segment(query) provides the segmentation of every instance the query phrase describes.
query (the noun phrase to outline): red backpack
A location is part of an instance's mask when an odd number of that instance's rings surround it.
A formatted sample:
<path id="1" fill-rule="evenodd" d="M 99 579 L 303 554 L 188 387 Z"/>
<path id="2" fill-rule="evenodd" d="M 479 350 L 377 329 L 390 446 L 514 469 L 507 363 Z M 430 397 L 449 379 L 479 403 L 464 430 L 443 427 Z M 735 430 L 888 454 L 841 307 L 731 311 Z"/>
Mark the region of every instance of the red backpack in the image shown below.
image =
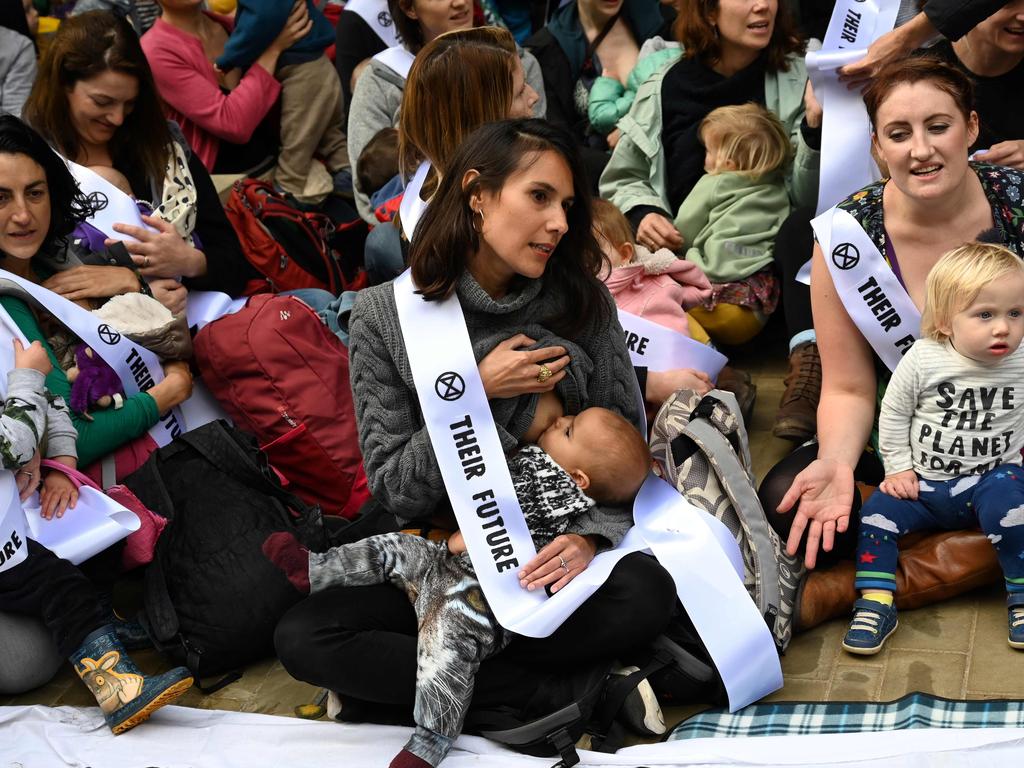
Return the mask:
<path id="1" fill-rule="evenodd" d="M 307 305 L 295 297 L 264 294 L 251 297 L 242 311 L 220 318 L 201 329 L 194 339 L 195 357 L 205 383 L 239 429 L 255 434 L 274 468 L 282 475 L 289 491 L 311 504 L 319 504 L 324 513 L 352 517 L 370 496 L 360 454 L 349 377 L 347 349 Z"/>
<path id="2" fill-rule="evenodd" d="M 358 218 L 337 227 L 325 214 L 299 210 L 291 204 L 268 183 L 254 179 L 242 179 L 235 182 L 224 209 L 238 236 L 246 258 L 265 279 L 274 293 L 302 288 L 322 288 L 336 295 L 347 289 L 356 290 L 364 286 L 363 274 L 356 263 L 346 270 L 334 245 L 338 240 L 346 240 L 345 232 L 348 228 L 365 229 L 365 224 Z M 346 271 L 352 273 L 352 280 L 346 277 Z M 356 243 L 354 250 L 362 247 Z"/>

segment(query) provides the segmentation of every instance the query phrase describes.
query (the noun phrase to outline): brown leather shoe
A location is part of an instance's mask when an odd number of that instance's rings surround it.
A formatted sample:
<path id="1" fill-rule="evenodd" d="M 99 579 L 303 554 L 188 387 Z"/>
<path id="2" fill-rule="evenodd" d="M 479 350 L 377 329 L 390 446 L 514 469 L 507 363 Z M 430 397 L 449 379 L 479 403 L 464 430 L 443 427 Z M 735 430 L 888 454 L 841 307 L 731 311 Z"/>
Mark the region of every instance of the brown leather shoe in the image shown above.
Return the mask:
<path id="1" fill-rule="evenodd" d="M 749 430 L 756 398 L 757 388 L 752 382 L 750 374 L 746 372 L 727 365 L 720 372 L 716 382 L 716 388 L 733 393 L 737 400 L 745 424 Z"/>
<path id="2" fill-rule="evenodd" d="M 776 437 L 797 442 L 803 442 L 813 437 L 816 431 L 816 413 L 819 401 L 821 388 L 821 363 L 817 343 L 807 342 L 796 347 L 789 356 L 789 371 L 785 379 L 786 388 L 783 394 L 772 432 Z"/>
<path id="3" fill-rule="evenodd" d="M 999 582 L 1002 575 L 994 549 L 985 535 L 978 531 L 945 531 L 930 534 L 901 543 L 896 576 L 897 584 L 895 602 L 899 609 L 914 609 L 961 594 L 981 586 Z M 858 595 L 854 587 L 855 565 L 852 561 L 841 561 L 830 569 L 808 572 L 797 598 L 794 625 L 797 630 L 805 630 L 830 619 L 849 614 Z"/>

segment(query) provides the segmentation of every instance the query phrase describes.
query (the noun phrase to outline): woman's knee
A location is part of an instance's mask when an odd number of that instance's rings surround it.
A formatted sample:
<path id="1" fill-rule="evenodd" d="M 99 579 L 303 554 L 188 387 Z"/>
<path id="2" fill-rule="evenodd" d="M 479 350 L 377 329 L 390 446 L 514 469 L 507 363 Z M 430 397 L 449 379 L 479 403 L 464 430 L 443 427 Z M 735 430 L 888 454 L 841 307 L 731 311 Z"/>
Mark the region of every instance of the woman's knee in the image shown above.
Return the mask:
<path id="1" fill-rule="evenodd" d="M 7 695 L 20 694 L 45 684 L 54 676 L 64 661 L 59 655 L 48 630 L 38 618 L 16 614 L 0 613 L 0 648 L 4 649 L 0 657 L 0 693 Z"/>
<path id="2" fill-rule="evenodd" d="M 612 602 L 605 607 L 614 611 L 615 621 L 631 627 L 638 637 L 646 635 L 652 639 L 662 632 L 669 622 L 676 600 L 676 587 L 672 576 L 655 558 L 641 553 L 633 553 L 623 558 L 613 570 L 600 592 L 603 598 Z"/>

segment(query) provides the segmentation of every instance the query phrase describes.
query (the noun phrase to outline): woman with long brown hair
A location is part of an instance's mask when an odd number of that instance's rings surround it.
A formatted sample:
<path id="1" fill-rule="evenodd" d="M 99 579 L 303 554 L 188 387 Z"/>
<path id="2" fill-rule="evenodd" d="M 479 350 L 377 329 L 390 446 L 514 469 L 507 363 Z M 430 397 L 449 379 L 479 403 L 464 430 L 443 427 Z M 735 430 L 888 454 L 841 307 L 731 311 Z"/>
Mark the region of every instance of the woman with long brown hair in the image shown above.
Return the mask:
<path id="1" fill-rule="evenodd" d="M 403 94 L 413 61 L 429 43 L 445 33 L 470 29 L 473 25 L 473 0 L 389 0 L 389 6 L 402 44 L 385 50 L 373 58 L 356 83 L 350 107 L 347 136 L 350 156 L 355 162 L 355 177 L 359 176 L 358 159 L 368 142 L 382 130 L 396 126 L 403 100 Z M 531 114 L 544 116 L 543 79 L 535 58 L 527 51 L 517 49 L 523 68 L 524 78 L 539 97 Z M 361 216 L 372 225 L 377 223 L 369 204 L 369 191 L 361 190 L 357 182 L 355 190 L 356 206 Z M 442 100 L 444 92 L 441 88 L 434 97 Z"/>
<path id="2" fill-rule="evenodd" d="M 415 223 L 410 221 L 411 210 L 427 200 L 436 188 L 452 156 L 467 136 L 481 125 L 511 117 L 529 117 L 540 96 L 528 83 L 511 33 L 498 27 L 481 27 L 444 33 L 425 45 L 411 67 L 402 100 L 399 122 L 399 164 L 403 175 L 414 180 L 406 190 L 402 208 L 405 213 L 404 227 L 410 235 Z M 385 224 L 376 228 L 367 239 L 366 264 L 373 284 L 393 278 L 405 268 L 404 248 L 396 226 Z M 430 165 L 417 176 L 417 171 L 422 163 Z"/>
<path id="3" fill-rule="evenodd" d="M 174 312 L 183 309 L 187 288 L 217 290 L 238 296 L 254 272 L 244 258 L 238 238 L 227 219 L 208 173 L 175 127 L 166 123 L 153 77 L 131 25 L 110 13 L 96 10 L 64 21 L 42 60 L 39 76 L 25 106 L 24 118 L 63 156 L 81 165 L 112 167 L 126 177 L 134 197 L 152 202 L 156 216 L 146 219 L 151 229 L 116 223 L 115 230 L 123 235 L 135 268 L 82 263 L 67 250 L 53 256 L 49 268 L 56 272 L 44 285 L 71 300 L 100 299 L 123 293 L 149 290 Z"/>
<path id="4" fill-rule="evenodd" d="M 457 294 L 503 451 L 512 450 L 541 422 L 554 420 L 539 403 L 551 396 L 568 415 L 590 406 L 605 406 L 639 426 L 636 382 L 610 296 L 595 275 L 603 257 L 592 231 L 590 195 L 576 144 L 568 134 L 539 120 L 510 120 L 484 126 L 459 149 L 415 232 L 410 257 L 413 278 L 425 296 L 438 300 Z M 340 693 L 343 719 L 407 716 L 413 704 L 417 662 L 415 614 L 407 596 L 390 585 L 325 590 L 307 598 L 281 620 L 274 639 L 280 659 L 292 675 Z M 419 406 L 391 283 L 360 291 L 351 321 L 351 374 L 364 462 L 375 501 L 402 522 L 439 516 L 451 526 L 449 501 Z M 675 600 L 673 579 L 654 559 L 636 552 L 623 558 L 600 588 L 547 639 L 516 638 L 506 650 L 480 665 L 473 701 L 518 705 L 534 697 L 545 678 L 564 678 L 609 658 L 632 656 L 665 629 Z M 522 565 L 521 586 L 533 589 L 562 586 L 586 570 L 598 550 L 618 544 L 633 520 L 628 508 L 598 507 Z"/>

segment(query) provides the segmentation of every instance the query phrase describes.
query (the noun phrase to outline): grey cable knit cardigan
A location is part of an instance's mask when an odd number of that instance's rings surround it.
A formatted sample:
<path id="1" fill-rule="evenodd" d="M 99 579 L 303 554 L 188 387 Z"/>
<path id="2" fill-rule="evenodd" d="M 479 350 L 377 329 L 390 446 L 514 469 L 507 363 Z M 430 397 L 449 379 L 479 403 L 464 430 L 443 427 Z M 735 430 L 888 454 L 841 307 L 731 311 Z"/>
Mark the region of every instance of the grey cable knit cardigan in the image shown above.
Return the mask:
<path id="1" fill-rule="evenodd" d="M 389 283 L 360 291 L 350 317 L 350 373 L 365 469 L 373 496 L 402 521 L 430 515 L 445 496 L 445 488 L 421 413 L 396 311 L 393 286 Z M 611 318 L 610 326 L 599 330 L 594 323 L 573 342 L 559 337 L 538 322 L 560 308 L 564 297 L 542 279 L 528 281 L 499 300 L 492 299 L 466 271 L 456 287 L 478 363 L 499 343 L 521 332 L 536 340 L 539 346 L 564 345 L 571 359 L 568 375 L 555 388 L 570 414 L 591 406 L 607 407 L 640 426 L 637 383 L 611 297 L 604 291 Z M 489 402 L 505 452 L 513 451 L 532 422 L 539 395 L 530 394 L 508 399 L 493 399 Z M 604 537 L 612 546 L 617 545 L 633 522 L 630 509 L 597 506 L 580 516 L 567 532 Z"/>

